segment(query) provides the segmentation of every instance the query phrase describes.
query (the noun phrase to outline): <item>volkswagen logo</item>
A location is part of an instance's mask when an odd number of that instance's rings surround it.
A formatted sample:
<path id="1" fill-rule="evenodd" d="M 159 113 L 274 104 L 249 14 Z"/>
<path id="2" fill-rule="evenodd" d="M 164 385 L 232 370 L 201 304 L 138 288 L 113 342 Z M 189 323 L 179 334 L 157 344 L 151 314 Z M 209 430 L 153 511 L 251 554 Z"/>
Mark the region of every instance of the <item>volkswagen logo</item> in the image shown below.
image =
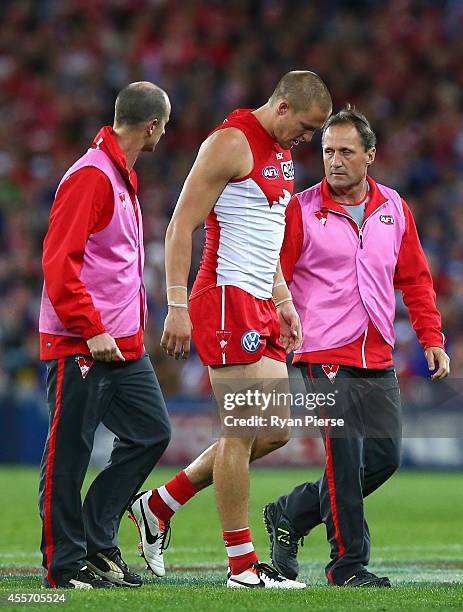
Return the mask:
<path id="1" fill-rule="evenodd" d="M 247 352 L 252 353 L 256 352 L 260 346 L 260 333 L 255 330 L 247 330 L 242 336 L 241 341 L 241 345 L 243 349 Z"/>

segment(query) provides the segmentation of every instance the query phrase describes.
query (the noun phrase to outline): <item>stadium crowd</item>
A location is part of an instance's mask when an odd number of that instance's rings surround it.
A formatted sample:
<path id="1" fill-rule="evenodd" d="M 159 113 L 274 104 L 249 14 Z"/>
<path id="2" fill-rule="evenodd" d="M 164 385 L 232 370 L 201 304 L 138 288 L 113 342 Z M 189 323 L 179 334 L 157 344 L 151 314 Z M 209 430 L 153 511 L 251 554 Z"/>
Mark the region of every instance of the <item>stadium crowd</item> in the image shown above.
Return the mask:
<path id="1" fill-rule="evenodd" d="M 456 0 L 436 2 L 429 0 L 338 0 L 221 0 L 173 2 L 164 0 L 3 0 L 0 27 L 0 289 L 0 396 L 43 392 L 44 369 L 38 359 L 37 317 L 41 287 L 41 246 L 56 185 L 67 167 L 85 151 L 100 126 L 112 120 L 112 103 L 118 90 L 133 80 L 152 80 L 168 92 L 173 106 L 171 121 L 154 157 L 141 158 L 137 164 L 146 240 L 146 276 L 151 313 L 146 342 L 165 394 L 200 394 L 208 391 L 207 374 L 195 355 L 182 365 L 162 356 L 159 341 L 165 313 L 164 258 L 164 232 L 199 143 L 234 107 L 252 107 L 262 102 L 263 92 L 271 92 L 280 76 L 289 69 L 312 68 L 327 81 L 337 110 L 349 100 L 369 118 L 378 136 L 378 154 L 371 175 L 400 191 L 413 210 L 424 247 L 431 264 L 454 376 L 463 376 L 463 84 L 463 3 Z M 426 373 L 422 352 L 409 325 L 408 316 L 399 297 L 398 304 L 396 361 L 400 375 Z M 319 140 L 294 150 L 297 186 L 301 189 L 321 180 L 322 169 Z M 202 232 L 197 232 L 194 254 L 197 269 L 203 241 Z"/>

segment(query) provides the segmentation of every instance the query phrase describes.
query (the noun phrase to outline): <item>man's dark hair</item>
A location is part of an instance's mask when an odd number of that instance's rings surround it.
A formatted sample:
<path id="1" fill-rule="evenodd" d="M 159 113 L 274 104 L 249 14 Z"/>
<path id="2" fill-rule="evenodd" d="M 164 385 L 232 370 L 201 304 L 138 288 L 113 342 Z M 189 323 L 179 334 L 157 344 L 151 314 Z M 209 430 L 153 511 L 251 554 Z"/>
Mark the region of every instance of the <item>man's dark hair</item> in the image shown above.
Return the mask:
<path id="1" fill-rule="evenodd" d="M 156 118 L 162 119 L 167 115 L 168 109 L 168 99 L 166 94 L 162 89 L 150 82 L 136 82 L 130 84 L 119 92 L 115 104 L 115 112 L 114 123 L 119 126 L 124 125 L 133 127 L 147 122 Z"/>
<path id="2" fill-rule="evenodd" d="M 318 75 L 310 71 L 305 71 L 299 70 L 286 73 L 279 81 L 270 99 L 270 103 L 273 105 L 279 100 L 286 99 L 289 103 L 295 112 L 304 111 L 310 109 L 313 104 L 317 105 L 323 113 L 327 113 L 331 112 L 332 102 L 330 94 L 326 85 Z"/>
<path id="3" fill-rule="evenodd" d="M 324 124 L 322 134 L 322 142 L 327 129 L 333 125 L 346 124 L 351 124 L 356 128 L 365 151 L 367 151 L 376 146 L 376 136 L 371 127 L 369 122 L 363 114 L 356 110 L 355 106 L 348 103 L 342 110 L 337 113 L 330 116 Z"/>

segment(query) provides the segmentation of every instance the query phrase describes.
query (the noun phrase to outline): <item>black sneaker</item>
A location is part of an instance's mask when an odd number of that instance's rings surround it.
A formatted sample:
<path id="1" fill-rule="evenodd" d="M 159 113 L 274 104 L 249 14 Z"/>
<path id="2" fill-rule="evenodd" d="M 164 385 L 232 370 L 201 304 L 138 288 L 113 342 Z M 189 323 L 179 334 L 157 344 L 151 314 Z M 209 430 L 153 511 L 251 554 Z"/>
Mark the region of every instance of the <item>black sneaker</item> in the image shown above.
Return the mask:
<path id="1" fill-rule="evenodd" d="M 391 588 L 391 583 L 388 577 L 379 577 L 374 574 L 367 571 L 367 570 L 363 570 L 345 580 L 342 584 L 337 586 L 350 587 L 374 587 Z"/>
<path id="2" fill-rule="evenodd" d="M 289 579 L 293 580 L 298 576 L 299 568 L 297 557 L 299 541 L 303 546 L 303 537 L 298 537 L 287 518 L 283 514 L 275 503 L 269 503 L 264 508 L 263 513 L 265 526 L 270 538 L 270 557 L 274 566 L 278 571 L 282 575 Z"/>
<path id="3" fill-rule="evenodd" d="M 42 588 L 86 589 L 105 588 L 113 588 L 114 584 L 97 576 L 86 566 L 83 566 L 77 573 L 75 577 L 65 582 L 56 584 L 56 587 L 51 587 L 46 577 L 46 570 L 44 570 L 44 574 Z"/>
<path id="4" fill-rule="evenodd" d="M 102 578 L 116 585 L 131 587 L 140 587 L 143 583 L 142 577 L 130 570 L 125 562 L 122 558 L 119 548 L 115 547 L 100 552 L 86 559 L 88 567 L 96 574 Z"/>

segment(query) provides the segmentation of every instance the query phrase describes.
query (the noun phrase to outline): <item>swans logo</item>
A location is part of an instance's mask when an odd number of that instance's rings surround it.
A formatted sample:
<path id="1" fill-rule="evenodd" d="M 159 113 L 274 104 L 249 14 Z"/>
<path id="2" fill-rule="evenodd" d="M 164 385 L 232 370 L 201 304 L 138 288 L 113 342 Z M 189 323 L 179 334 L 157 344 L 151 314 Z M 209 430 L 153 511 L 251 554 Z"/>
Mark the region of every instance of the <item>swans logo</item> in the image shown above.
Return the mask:
<path id="1" fill-rule="evenodd" d="M 93 364 L 93 359 L 83 356 L 76 356 L 75 361 L 78 365 L 80 369 L 83 380 L 84 379 L 86 378 Z"/>
<path id="2" fill-rule="evenodd" d="M 322 369 L 327 376 L 331 383 L 333 384 L 339 369 L 339 365 L 321 365 Z"/>
<path id="3" fill-rule="evenodd" d="M 247 352 L 252 353 L 256 352 L 260 346 L 260 333 L 255 330 L 247 330 L 243 335 L 241 339 L 241 345 L 243 349 Z"/>

